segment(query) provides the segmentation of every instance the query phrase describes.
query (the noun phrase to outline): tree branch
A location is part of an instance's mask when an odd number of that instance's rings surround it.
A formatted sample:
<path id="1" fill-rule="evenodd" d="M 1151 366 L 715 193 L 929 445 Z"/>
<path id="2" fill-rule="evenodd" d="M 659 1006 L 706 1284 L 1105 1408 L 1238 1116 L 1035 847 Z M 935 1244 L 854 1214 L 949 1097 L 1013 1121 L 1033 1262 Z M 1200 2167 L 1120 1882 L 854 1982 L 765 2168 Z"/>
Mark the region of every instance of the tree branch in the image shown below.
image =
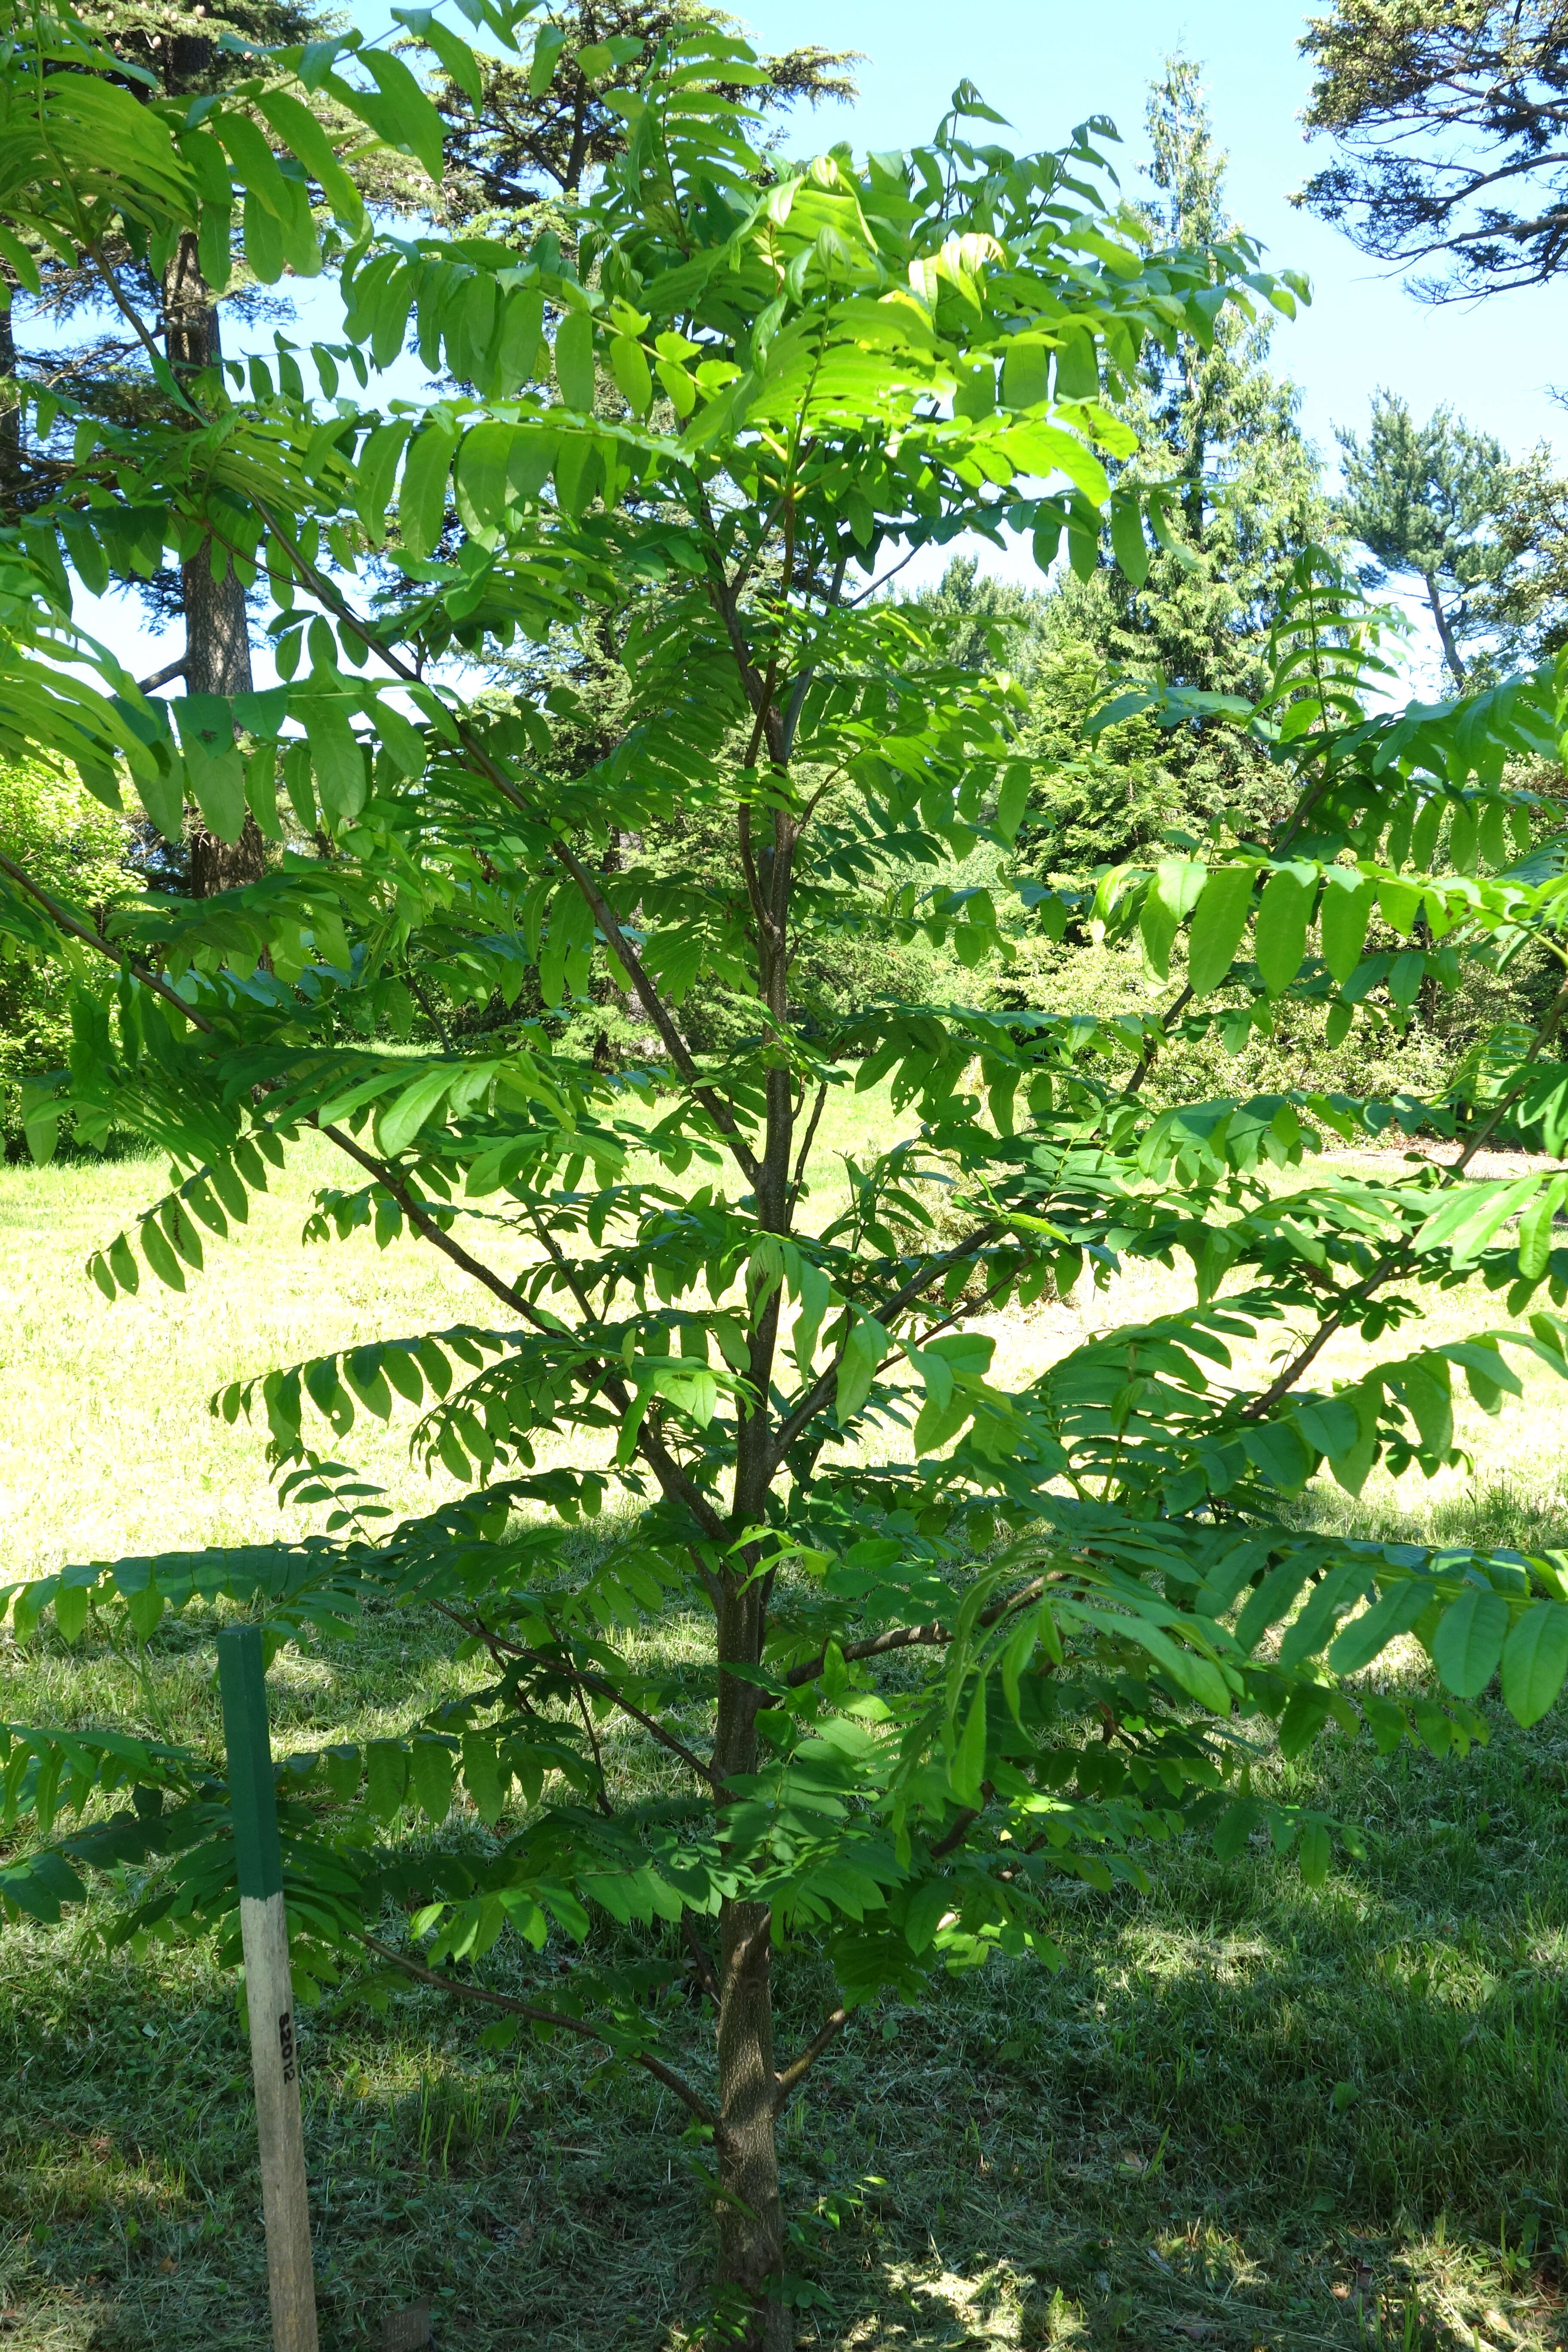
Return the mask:
<path id="1" fill-rule="evenodd" d="M 912 1646 L 946 1646 L 953 1638 L 952 1631 L 939 1621 L 931 1621 L 921 1626 L 894 1629 L 858 1643 L 839 1645 L 840 1654 L 847 1664 L 879 1657 Z M 979 1613 L 974 1623 L 986 1630 L 1017 1608 L 1041 1596 L 1050 1580 L 1048 1575 L 1043 1575 Z M 797 1689 L 822 1674 L 826 1661 L 826 1650 L 809 1661 L 802 1662 L 786 1671 L 785 1686 Z"/>
<path id="2" fill-rule="evenodd" d="M 1315 1332 L 1268 1386 L 1243 1410 L 1241 1420 L 1252 1422 L 1261 1419 L 1293 1388 L 1330 1339 L 1345 1324 L 1351 1308 L 1363 1302 L 1410 1261 L 1410 1244 L 1404 1241 L 1384 1254 L 1365 1277 L 1347 1292 L 1339 1294 L 1338 1302 Z M 1523 1088 L 1523 1073 L 1534 1064 L 1568 1013 L 1568 988 L 1566 984 L 1555 998 L 1521 1067 L 1521 1076 L 1499 1100 L 1487 1119 L 1469 1139 L 1454 1161 L 1444 1165 L 1444 1186 L 1462 1179 L 1468 1166 L 1489 1139 Z"/>
<path id="3" fill-rule="evenodd" d="M 789 2065 L 775 2074 L 775 2087 L 772 2105 L 774 2118 L 782 2113 L 795 2091 L 817 2061 L 843 2030 L 850 2014 L 847 2007 L 840 2006 L 832 2011 L 813 2039 Z"/>
<path id="4" fill-rule="evenodd" d="M 721 2004 L 720 1990 L 710 1959 L 693 1925 L 689 1912 L 683 1911 L 681 1918 L 682 1932 L 699 1982 L 717 2010 Z"/>
<path id="5" fill-rule="evenodd" d="M 1121 1092 L 1123 1099 L 1136 1095 L 1154 1064 L 1159 1048 L 1156 1041 L 1152 1038 L 1147 1040 L 1142 1056 Z M 1183 987 L 1173 1003 L 1161 1017 L 1160 1025 L 1163 1036 L 1168 1037 L 1175 1021 L 1194 996 L 1194 992 L 1189 983 Z"/>
<path id="6" fill-rule="evenodd" d="M 565 1675 L 578 1688 L 609 1698 L 618 1709 L 641 1725 L 658 1743 L 683 1761 L 710 1790 L 721 1786 L 722 1776 L 651 1716 L 633 1704 L 608 1678 L 579 1667 L 573 1659 L 548 1655 L 531 1645 L 512 1641 L 487 1627 L 481 1619 L 468 1620 L 447 1603 L 437 1601 L 430 1604 L 468 1635 L 483 1643 L 499 1663 L 502 1655 L 518 1658 Z"/>
<path id="7" fill-rule="evenodd" d="M 952 1266 L 974 1255 L 999 1229 L 994 1221 L 980 1227 L 963 1243 L 929 1263 L 927 1269 L 879 1307 L 879 1319 L 901 1311 Z M 836 1383 L 843 1352 L 842 1349 L 774 1433 L 772 1452 L 772 1467 L 777 1469 L 791 1444 L 824 1404 Z"/>
<path id="8" fill-rule="evenodd" d="M 557 1328 L 519 1289 L 485 1265 L 420 1207 L 395 1167 L 368 1152 L 338 1127 L 325 1125 L 319 1129 L 376 1180 L 396 1200 L 416 1233 L 539 1331 L 554 1335 Z M 637 1449 L 668 1497 L 681 1504 L 711 1538 L 724 1535 L 724 1523 L 646 1423 L 638 1431 Z M 605 1384 L 613 1402 L 623 1414 L 629 1410 L 629 1397 L 618 1377 L 612 1372 Z"/>
<path id="9" fill-rule="evenodd" d="M 801 1142 L 787 1195 L 787 1210 L 791 1217 L 799 1200 L 806 1166 L 829 1091 L 828 1081 L 819 1083 L 816 1097 L 805 1134 Z"/>
<path id="10" fill-rule="evenodd" d="M 357 1937 L 365 1947 L 415 1979 L 458 1997 L 471 2000 L 594 2042 L 621 2056 L 630 2058 L 670 2091 L 701 2123 L 717 2131 L 721 2120 L 689 2084 L 670 2067 L 647 2051 L 622 2049 L 618 2038 L 583 2020 L 449 1977 L 428 1968 L 398 1951 L 363 1929 Z"/>
<path id="11" fill-rule="evenodd" d="M 962 1808 L 947 1831 L 929 1850 L 932 1860 L 944 1858 L 961 1844 L 976 1821 L 980 1818 L 982 1808 Z M 987 1783 L 984 1791 L 988 1799 L 992 1792 Z"/>
<path id="12" fill-rule="evenodd" d="M 204 1034 L 217 1034 L 216 1024 L 187 1003 L 174 988 L 148 968 L 121 954 L 108 940 L 80 922 L 40 887 L 20 866 L 0 853 L 0 870 L 38 902 L 61 931 L 90 947 L 119 968 L 129 968 L 135 979 L 178 1010 L 186 1020 Z"/>

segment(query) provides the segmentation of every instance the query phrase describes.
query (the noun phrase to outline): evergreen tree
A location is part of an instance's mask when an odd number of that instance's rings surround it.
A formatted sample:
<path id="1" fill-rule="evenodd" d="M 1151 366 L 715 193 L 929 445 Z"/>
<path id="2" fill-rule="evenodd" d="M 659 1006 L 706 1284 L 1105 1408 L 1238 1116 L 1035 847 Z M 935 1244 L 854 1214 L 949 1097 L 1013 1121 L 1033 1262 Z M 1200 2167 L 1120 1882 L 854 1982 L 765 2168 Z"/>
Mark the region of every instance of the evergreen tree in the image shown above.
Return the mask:
<path id="1" fill-rule="evenodd" d="M 0 368 L 13 385 L 47 381 L 62 400 L 56 430 L 26 441 L 16 393 L 7 406 L 0 455 L 0 520 L 14 520 L 52 494 L 62 477 L 79 418 L 168 420 L 183 411 L 150 362 L 160 349 L 174 383 L 187 395 L 225 360 L 220 309 L 245 320 L 289 315 L 287 295 L 260 288 L 237 241 L 220 307 L 194 233 L 184 233 L 156 268 L 147 257 L 117 247 L 108 257 L 139 315 L 132 320 L 110 307 L 103 275 L 89 255 L 70 262 L 40 249 L 40 295 L 16 294 L 11 308 L 47 341 L 18 346 L 8 313 Z M 200 99 L 235 86 L 256 69 L 248 49 L 286 48 L 331 35 L 338 22 L 308 0 L 220 0 L 196 16 L 165 0 L 89 0 L 78 21 L 124 66 L 131 89 L 168 98 Z M 139 583 L 143 602 L 161 621 L 184 621 L 184 651 L 148 683 L 160 686 L 183 677 L 187 694 L 227 696 L 250 691 L 254 682 L 245 589 L 231 566 L 213 561 L 210 544 Z M 232 845 L 211 831 L 196 813 L 188 841 L 188 887 L 199 898 L 254 881 L 265 871 L 265 842 L 252 815 Z M 392 149 L 368 142 L 353 174 L 368 197 L 405 207 L 429 183 Z M 62 347 L 60 331 L 79 320 L 85 339 Z"/>
<path id="2" fill-rule="evenodd" d="M 984 572 L 976 555 L 953 555 L 948 562 L 938 583 L 915 590 L 906 601 L 945 625 L 948 657 L 968 670 L 987 670 L 1001 666 L 1017 673 L 1031 662 L 1035 640 L 1051 600 L 1047 594 Z"/>
<path id="3" fill-rule="evenodd" d="M 1542 444 L 1512 467 L 1496 522 L 1497 541 L 1507 565 L 1488 597 L 1494 622 L 1510 647 L 1524 657 L 1541 658 L 1560 653 L 1568 642 L 1568 482 L 1555 467 L 1550 446 Z"/>
<path id="4" fill-rule="evenodd" d="M 1419 426 L 1407 403 L 1385 389 L 1373 395 L 1371 429 L 1364 444 L 1353 431 L 1336 432 L 1343 455 L 1346 489 L 1336 509 L 1347 535 L 1365 547 L 1372 561 L 1362 568 L 1363 585 L 1383 586 L 1393 577 L 1419 580 L 1437 631 L 1449 674 L 1461 690 L 1467 683 L 1470 658 L 1465 648 L 1497 631 L 1500 596 L 1523 584 L 1515 578 L 1526 556 L 1504 542 L 1500 528 L 1513 501 L 1518 472 L 1500 441 L 1470 427 L 1445 404 Z"/>
<path id="5" fill-rule="evenodd" d="M 1337 148 L 1335 161 L 1314 174 L 1295 200 L 1342 228 L 1362 251 L 1395 266 L 1431 265 L 1411 289 L 1426 299 L 1444 300 L 1552 281 L 1568 266 L 1568 178 L 1563 150 L 1568 121 L 1568 15 L 1561 0 L 1332 0 L 1327 13 L 1310 18 L 1299 46 L 1316 73 L 1304 118 L 1310 134 L 1328 133 Z"/>
<path id="6" fill-rule="evenodd" d="M 1299 390 L 1269 369 L 1273 321 L 1188 302 L 1185 326 L 1170 352 L 1151 340 L 1146 347 L 1129 414 L 1142 444 L 1121 478 L 1166 488 L 1184 548 L 1156 552 L 1142 587 L 1119 572 L 1106 576 L 1103 596 L 1074 603 L 1071 629 L 1121 669 L 1207 694 L 1245 695 L 1258 688 L 1270 622 L 1299 552 L 1333 532 L 1318 457 L 1300 432 Z M 1226 153 L 1215 142 L 1198 64 L 1177 51 L 1151 85 L 1146 117 L 1154 197 L 1146 209 L 1151 232 L 1160 245 L 1230 249 L 1241 235 L 1224 197 Z M 1195 723 L 1166 739 L 1163 756 L 1186 815 L 1200 823 L 1225 807 L 1265 816 L 1274 787 L 1268 766 L 1236 730 Z"/>
<path id="7" fill-rule="evenodd" d="M 707 27 L 734 29 L 734 18 L 697 0 L 564 0 L 542 13 L 535 66 L 527 69 L 489 56 L 478 59 L 482 82 L 478 95 L 448 78 L 431 92 L 449 128 L 449 147 L 443 203 L 447 218 L 503 236 L 538 227 L 541 206 L 572 202 L 626 145 L 626 121 L 604 95 L 616 68 L 668 39 Z M 759 60 L 767 80 L 745 94 L 750 102 L 777 111 L 799 99 L 852 98 L 857 55 L 808 46 Z"/>
<path id="8" fill-rule="evenodd" d="M 1181 756 L 1152 718 L 1140 712 L 1091 730 L 1086 725 L 1114 683 L 1107 650 L 1124 625 L 1107 574 L 1085 581 L 1070 575 L 1044 604 L 1029 643 L 1024 674 L 1029 691 L 1029 718 L 1024 745 L 1041 764 L 1018 848 L 1030 864 L 1047 873 L 1082 872 L 1138 857 L 1188 818 L 1189 798 Z"/>

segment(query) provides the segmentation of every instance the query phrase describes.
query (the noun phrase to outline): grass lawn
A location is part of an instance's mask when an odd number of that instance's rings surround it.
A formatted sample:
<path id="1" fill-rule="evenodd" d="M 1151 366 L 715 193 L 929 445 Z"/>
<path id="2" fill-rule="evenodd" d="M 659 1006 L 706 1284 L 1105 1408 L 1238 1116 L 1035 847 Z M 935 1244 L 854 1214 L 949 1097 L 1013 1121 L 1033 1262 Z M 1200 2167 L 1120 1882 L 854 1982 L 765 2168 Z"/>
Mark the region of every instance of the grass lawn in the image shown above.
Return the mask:
<path id="1" fill-rule="evenodd" d="M 1526 1734 L 1499 1717 L 1492 1744 L 1465 1759 L 1354 1752 L 1337 1736 L 1280 1778 L 1365 1823 L 1370 1857 L 1313 1895 L 1267 1851 L 1223 1871 L 1205 1850 L 1164 1856 L 1155 1894 L 1067 1900 L 1061 1975 L 1001 1965 L 941 1990 L 928 2014 L 879 2011 L 847 2035 L 790 2119 L 788 2189 L 807 2223 L 796 2264 L 821 2290 L 802 2337 L 826 2347 L 983 2345 L 1540 2347 L 1562 2343 L 1568 2187 L 1568 1715 Z M 698 2312 L 708 2254 L 700 2157 L 653 2086 L 537 2040 L 498 2055 L 439 1997 L 414 1991 L 378 2016 L 349 1997 L 315 2011 L 302 2042 L 324 2352 L 377 2344 L 386 2314 L 428 2296 L 440 2348 L 673 2352 Z M 8 1577 L 77 1559 L 270 1535 L 279 1525 L 258 1432 L 211 1419 L 205 1396 L 226 1380 L 333 1346 L 489 1313 L 467 1282 L 419 1246 L 299 1245 L 310 1183 L 334 1179 L 322 1146 L 179 1297 L 153 1286 L 110 1308 L 84 1278 L 82 1259 L 162 1184 L 153 1165 L 0 1171 L 0 1564 Z M 252 2352 L 268 2336 L 247 2059 L 230 1982 L 199 1954 L 104 1955 L 94 1948 L 89 1922 L 0 1933 L 0 2337 L 44 2352 Z M 1568 1541 L 1568 1413 L 1543 1374 L 1503 1421 L 1466 1423 L 1478 1476 L 1314 1500 L 1326 1516 L 1511 1541 Z M 144 1664 L 101 1648 L 0 1643 L 0 1717 L 103 1721 L 216 1745 L 211 1620 L 163 1627 Z M 278 1748 L 394 1730 L 466 1678 L 434 1625 L 373 1617 L 352 1645 L 289 1647 L 272 1672 Z M 1058 1351 L 1086 1325 L 1174 1301 L 1180 1285 L 1158 1271 L 997 1328 L 1018 1366 Z M 406 1423 L 357 1424 L 347 1450 L 401 1507 L 424 1507 L 432 1488 L 405 1459 Z M 785 2009 L 816 2023 L 820 1990 L 810 1952 L 785 1957 Z M 842 1097 L 833 1106 L 843 1149 L 886 1125 L 882 1105 Z M 1441 1324 L 1500 1318 L 1450 1294 Z M 700 2068 L 707 2021 L 694 2007 L 686 2031 Z"/>

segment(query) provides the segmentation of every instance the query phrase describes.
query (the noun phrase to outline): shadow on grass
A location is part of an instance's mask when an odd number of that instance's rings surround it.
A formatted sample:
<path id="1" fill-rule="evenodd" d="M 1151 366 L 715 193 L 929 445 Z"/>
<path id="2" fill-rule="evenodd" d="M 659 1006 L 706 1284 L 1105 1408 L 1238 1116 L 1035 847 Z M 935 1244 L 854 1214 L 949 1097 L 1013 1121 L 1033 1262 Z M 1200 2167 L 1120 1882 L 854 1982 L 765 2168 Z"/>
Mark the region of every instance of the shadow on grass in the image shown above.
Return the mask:
<path id="1" fill-rule="evenodd" d="M 1277 1768 L 1283 1792 L 1362 1823 L 1369 1855 L 1314 1895 L 1268 1849 L 1223 1868 L 1199 1846 L 1165 1850 L 1149 1897 L 1063 1893 L 1061 1975 L 1005 1964 L 942 1986 L 926 2012 L 884 2009 L 862 2019 L 813 2079 L 783 2135 L 807 2346 L 1032 2346 L 1398 2347 L 1400 2352 L 1561 2345 L 1560 2284 L 1568 2252 L 1567 1726 L 1520 1730 L 1500 1716 L 1491 1743 L 1463 1760 L 1405 1749 L 1384 1762 L 1332 1736 L 1307 1760 Z M 428 2297 L 439 2351 L 675 2352 L 700 2325 L 711 2231 L 695 2147 L 656 2088 L 552 2042 L 486 2050 L 476 2021 L 416 1990 L 377 2013 L 350 1996 L 314 2013 L 301 2036 L 324 2352 L 374 2346 L 387 2314 Z M 199 1951 L 105 1957 L 79 1928 L 8 1932 L 0 1951 L 0 2328 L 5 2343 L 56 2352 L 254 2352 L 268 2328 L 247 2054 L 229 1985 Z M 405 1716 L 449 1673 L 443 1644 L 406 1619 L 370 1621 L 352 1663 L 355 1706 Z M 1469 1499 L 1444 1536 L 1531 1546 L 1550 1538 L 1552 1511 L 1500 1489 Z M 331 1651 L 278 1675 L 287 1742 L 343 1720 Z M 160 1685 L 180 1736 L 210 1730 L 207 1664 L 195 1630 L 169 1642 Z M 815 2027 L 825 1987 L 809 1951 L 782 1957 L 784 2045 Z M 66 1696 L 46 1643 L 14 1661 L 5 1712 Z M 707 2017 L 687 2009 L 674 2033 L 699 2070 L 710 2062 Z"/>
<path id="2" fill-rule="evenodd" d="M 1196 1849 L 1169 1858 L 1155 1895 L 1117 1903 L 1087 1895 L 1064 1905 L 1062 1975 L 1002 1966 L 944 1989 L 931 2010 L 867 2017 L 791 2116 L 783 2145 L 804 2277 L 824 2300 L 801 2310 L 802 2342 L 826 2347 L 981 2343 L 1271 2347 L 1557 2343 L 1559 2234 L 1568 2185 L 1567 1869 L 1560 1831 L 1568 1749 L 1560 1735 L 1501 1726 L 1467 1762 L 1402 1753 L 1384 1765 L 1330 1744 L 1297 1788 L 1368 1822 L 1371 1859 L 1314 1896 L 1268 1852 L 1225 1870 Z M 554 2043 L 495 2055 L 434 1996 L 417 1991 L 378 2016 L 352 2001 L 315 2016 L 303 2039 L 324 2352 L 376 2343 L 385 2313 L 428 2295 L 441 2348 L 676 2347 L 700 2315 L 709 2222 L 689 2147 L 651 2084 L 599 2071 Z M 10 2085 L 0 2126 L 0 2307 L 14 2319 L 6 2340 L 63 2352 L 220 2352 L 265 2340 L 265 2286 L 246 2057 L 229 1989 L 195 1953 L 94 1958 L 79 1937 L 26 1929 L 0 1947 L 0 2056 Z M 815 1964 L 784 1959 L 791 2036 L 815 2016 Z M 694 2010 L 679 2030 L 699 2063 L 707 2025 Z"/>

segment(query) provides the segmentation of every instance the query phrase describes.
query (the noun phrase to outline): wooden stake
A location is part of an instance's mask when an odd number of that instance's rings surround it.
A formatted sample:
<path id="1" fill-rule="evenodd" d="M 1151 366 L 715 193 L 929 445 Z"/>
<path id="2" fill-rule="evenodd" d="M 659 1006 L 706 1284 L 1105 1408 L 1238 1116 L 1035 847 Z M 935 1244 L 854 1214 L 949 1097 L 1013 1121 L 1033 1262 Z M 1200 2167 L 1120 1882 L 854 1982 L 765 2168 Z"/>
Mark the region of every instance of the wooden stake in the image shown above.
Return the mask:
<path id="1" fill-rule="evenodd" d="M 242 1932 L 258 2136 L 274 2352 L 319 2352 L 293 2003 L 260 1633 L 255 1626 L 227 1628 L 217 1636 L 219 1669 L 239 1884 Z"/>

